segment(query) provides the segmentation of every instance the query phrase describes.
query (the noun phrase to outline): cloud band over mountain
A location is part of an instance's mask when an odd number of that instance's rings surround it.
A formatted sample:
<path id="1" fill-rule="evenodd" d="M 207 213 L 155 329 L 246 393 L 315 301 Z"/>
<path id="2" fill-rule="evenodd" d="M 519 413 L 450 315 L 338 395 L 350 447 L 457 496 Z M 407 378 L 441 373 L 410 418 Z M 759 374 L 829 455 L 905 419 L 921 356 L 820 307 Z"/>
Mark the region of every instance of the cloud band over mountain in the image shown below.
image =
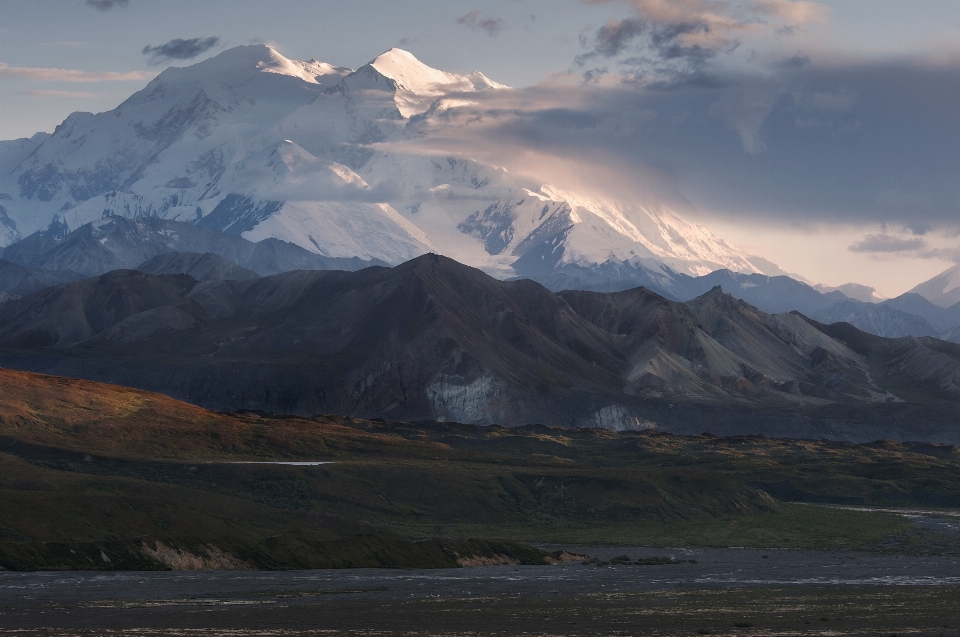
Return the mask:
<path id="1" fill-rule="evenodd" d="M 429 129 L 431 119 L 460 126 L 443 126 L 444 136 L 457 135 L 457 144 L 468 143 L 477 150 L 509 147 L 517 158 L 533 153 L 560 158 L 587 158 L 592 170 L 607 170 L 631 176 L 656 174 L 656 181 L 668 180 L 691 204 L 729 217 L 790 223 L 885 223 L 919 230 L 960 229 L 960 182 L 943 176 L 960 174 L 960 148 L 956 115 L 960 110 L 960 64 L 932 64 L 922 60 L 906 59 L 884 62 L 813 63 L 780 69 L 764 79 L 748 73 L 717 74 L 714 82 L 640 85 L 628 82 L 605 83 L 559 82 L 526 89 L 470 96 L 470 103 L 427 113 L 421 125 Z M 419 143 L 442 146 L 444 140 L 427 136 Z M 549 170 L 549 162 L 543 161 L 540 169 Z"/>

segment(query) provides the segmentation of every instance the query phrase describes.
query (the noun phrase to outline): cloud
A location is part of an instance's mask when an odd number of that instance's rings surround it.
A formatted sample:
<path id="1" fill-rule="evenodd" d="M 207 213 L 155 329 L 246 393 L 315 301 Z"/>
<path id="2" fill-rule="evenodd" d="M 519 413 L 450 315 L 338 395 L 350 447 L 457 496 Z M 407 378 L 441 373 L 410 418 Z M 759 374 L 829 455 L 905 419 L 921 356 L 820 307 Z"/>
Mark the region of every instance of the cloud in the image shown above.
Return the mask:
<path id="1" fill-rule="evenodd" d="M 157 46 L 148 45 L 143 48 L 142 53 L 150 56 L 149 61 L 151 65 L 159 64 L 171 60 L 186 60 L 195 58 L 218 45 L 221 39 L 215 35 L 207 38 L 174 39 L 164 44 Z"/>
<path id="2" fill-rule="evenodd" d="M 780 92 L 776 87 L 764 82 L 755 82 L 724 92 L 718 101 L 711 107 L 710 112 L 724 120 L 728 126 L 739 134 L 744 150 L 751 155 L 758 155 L 767 148 L 760 134 L 761 127 L 772 110 Z"/>
<path id="3" fill-rule="evenodd" d="M 583 67 L 597 60 L 615 61 L 625 75 L 641 81 L 673 81 L 678 77 L 702 72 L 708 61 L 721 54 L 733 54 L 746 38 L 766 37 L 773 40 L 796 32 L 802 24 L 826 21 L 827 9 L 819 3 L 801 0 L 619 0 L 634 10 L 634 16 L 612 20 L 581 36 L 581 45 L 586 50 L 575 59 L 575 64 Z M 611 4 L 617 0 L 581 0 L 589 4 Z"/>
<path id="4" fill-rule="evenodd" d="M 788 69 L 799 69 L 810 65 L 811 61 L 809 57 L 801 52 L 797 52 L 796 54 L 788 58 L 786 58 L 777 63 L 777 66 Z"/>
<path id="5" fill-rule="evenodd" d="M 960 247 L 954 247 L 950 248 L 936 248 L 919 251 L 916 256 L 926 259 L 933 259 L 949 261 L 956 263 L 960 263 Z"/>
<path id="6" fill-rule="evenodd" d="M 849 112 L 855 102 L 855 96 L 847 87 L 842 87 L 835 91 L 826 91 L 815 93 L 811 96 L 810 101 L 811 105 L 818 110 L 825 112 Z"/>
<path id="7" fill-rule="evenodd" d="M 917 238 L 906 238 L 894 236 L 887 234 L 869 234 L 859 241 L 849 246 L 848 250 L 852 252 L 873 253 L 892 253 L 911 252 L 925 248 L 927 244 L 923 239 Z"/>
<path id="8" fill-rule="evenodd" d="M 157 74 L 150 72 L 139 71 L 123 72 L 91 72 L 69 69 L 33 67 L 18 67 L 0 63 L 0 77 L 12 77 L 40 81 L 89 82 L 114 81 L 139 81 L 152 78 Z"/>
<path id="9" fill-rule="evenodd" d="M 800 27 L 797 25 L 784 25 L 784 26 L 777 28 L 774 32 L 776 36 L 781 37 L 786 37 L 793 36 L 800 32 Z"/>
<path id="10" fill-rule="evenodd" d="M 630 174 L 645 182 L 642 201 L 652 201 L 649 189 L 667 183 L 699 218 L 810 229 L 835 225 L 906 228 L 913 232 L 938 236 L 960 226 L 960 147 L 955 114 L 960 111 L 960 62 L 950 66 L 908 59 L 884 61 L 811 63 L 787 70 L 775 65 L 783 56 L 771 56 L 765 77 L 735 70 L 668 84 L 620 82 L 609 74 L 587 84 L 574 75 L 556 76 L 551 83 L 524 89 L 478 92 L 454 96 L 411 123 L 424 152 L 468 152 L 514 171 L 533 171 L 543 167 L 543 179 L 562 184 L 550 171 L 564 162 L 624 176 L 610 191 L 634 192 Z"/>
<path id="11" fill-rule="evenodd" d="M 86 5 L 94 8 L 99 11 L 105 12 L 115 8 L 124 8 L 128 6 L 130 0 L 86 0 Z"/>
<path id="12" fill-rule="evenodd" d="M 506 27 L 504 19 L 492 17 L 485 17 L 477 10 L 473 10 L 458 18 L 456 22 L 473 30 L 479 30 L 483 31 L 490 37 L 495 37 Z"/>
<path id="13" fill-rule="evenodd" d="M 96 93 L 80 91 L 52 90 L 41 89 L 37 90 L 30 90 L 17 93 L 22 96 L 35 97 L 58 98 L 73 98 L 84 99 L 97 97 Z"/>
<path id="14" fill-rule="evenodd" d="M 597 55 L 608 58 L 621 54 L 633 40 L 647 29 L 647 24 L 644 20 L 628 18 L 623 20 L 611 20 L 597 30 L 594 36 L 594 49 L 589 55 Z"/>

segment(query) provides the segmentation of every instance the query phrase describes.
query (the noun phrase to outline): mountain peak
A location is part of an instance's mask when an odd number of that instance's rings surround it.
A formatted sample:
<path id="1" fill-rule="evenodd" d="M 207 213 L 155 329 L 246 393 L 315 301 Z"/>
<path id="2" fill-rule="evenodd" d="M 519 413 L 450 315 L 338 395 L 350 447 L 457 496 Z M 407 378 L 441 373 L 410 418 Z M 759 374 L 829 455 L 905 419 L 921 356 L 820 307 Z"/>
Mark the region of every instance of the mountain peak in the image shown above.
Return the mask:
<path id="1" fill-rule="evenodd" d="M 423 63 L 412 54 L 399 48 L 392 48 L 375 58 L 368 66 L 374 69 L 382 75 L 394 81 L 400 89 L 404 89 L 416 92 L 435 90 L 436 87 L 452 83 L 456 77 L 443 71 L 431 67 Z"/>
<path id="2" fill-rule="evenodd" d="M 307 62 L 289 59 L 267 44 L 240 45 L 229 49 L 213 57 L 185 68 L 167 69 L 181 76 L 216 77 L 222 81 L 228 81 L 233 77 L 257 72 L 291 76 L 313 84 L 320 83 L 320 78 L 329 75 L 344 75 L 351 70 L 341 68 L 312 59 Z"/>
<path id="3" fill-rule="evenodd" d="M 505 85 L 494 82 L 477 72 L 464 75 L 446 72 L 426 65 L 409 52 L 398 48 L 392 48 L 372 60 L 367 66 L 395 82 L 398 88 L 418 93 L 432 93 L 461 90 L 465 91 L 480 90 L 488 88 L 505 88 Z"/>
<path id="4" fill-rule="evenodd" d="M 914 287 L 909 292 L 918 294 L 935 304 L 945 308 L 960 302 L 960 263 L 948 269 L 929 280 Z"/>
<path id="5" fill-rule="evenodd" d="M 400 48 L 394 47 L 386 51 L 378 56 L 368 64 L 384 72 L 384 65 L 398 64 L 403 65 L 417 65 L 429 68 L 424 64 L 410 52 Z"/>

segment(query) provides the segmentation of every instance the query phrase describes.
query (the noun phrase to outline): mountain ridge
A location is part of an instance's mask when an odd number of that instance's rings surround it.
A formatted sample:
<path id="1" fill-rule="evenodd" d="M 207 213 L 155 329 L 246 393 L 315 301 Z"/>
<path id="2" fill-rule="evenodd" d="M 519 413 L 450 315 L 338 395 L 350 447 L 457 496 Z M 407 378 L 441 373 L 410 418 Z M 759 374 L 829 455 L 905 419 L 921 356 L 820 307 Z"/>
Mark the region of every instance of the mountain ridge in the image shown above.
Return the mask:
<path id="1" fill-rule="evenodd" d="M 237 266 L 264 276 L 297 269 L 341 269 L 350 271 L 384 262 L 325 257 L 270 237 L 253 244 L 232 232 L 225 235 L 206 221 L 216 218 L 213 213 L 197 224 L 157 219 L 130 220 L 123 217 L 110 217 L 92 222 L 69 234 L 64 226 L 37 233 L 5 250 L 11 260 L 22 267 L 33 268 L 31 291 L 85 275 L 96 276 L 117 268 L 138 269 L 141 263 L 167 253 L 216 254 Z M 960 326 L 960 303 L 950 309 L 937 306 L 918 294 L 908 293 L 878 304 L 850 299 L 838 290 L 825 293 L 787 276 L 769 276 L 720 270 L 695 278 L 664 267 L 620 270 L 597 267 L 572 271 L 565 267 L 557 272 L 548 268 L 534 271 L 532 278 L 554 292 L 575 289 L 609 292 L 643 286 L 674 300 L 687 301 L 708 291 L 716 285 L 765 312 L 776 314 L 796 310 L 825 323 L 847 321 L 866 331 L 883 336 L 935 336 L 950 340 L 956 338 L 955 326 Z M 2 300 L 23 295 L 22 281 L 26 270 L 14 278 L 10 264 L 8 278 L 0 278 L 0 293 L 7 294 Z M 80 273 L 45 274 L 41 272 L 67 268 Z M 220 274 L 216 276 L 245 278 L 249 275 L 238 271 L 235 275 Z M 234 205 L 247 205 L 239 198 Z"/>
<path id="2" fill-rule="evenodd" d="M 85 225 L 68 234 L 65 229 L 52 232 L 38 232 L 4 250 L 5 259 L 40 271 L 63 270 L 89 276 L 99 276 L 117 268 L 133 269 L 154 257 L 173 252 L 212 253 L 262 276 L 297 269 L 358 269 L 383 262 L 327 257 L 276 239 L 268 239 L 255 243 L 237 236 L 231 236 L 197 225 L 149 217 L 134 219 L 112 216 Z"/>
<path id="3" fill-rule="evenodd" d="M 870 411 L 901 399 L 897 392 L 928 402 L 933 410 L 953 410 L 960 397 L 960 349 L 934 339 L 883 339 L 849 328 L 838 341 L 827 328 L 797 314 L 768 315 L 715 289 L 687 303 L 677 303 L 640 288 L 617 293 L 571 292 L 555 294 L 532 281 L 503 282 L 444 257 L 427 255 L 393 268 L 373 267 L 358 271 L 299 271 L 244 281 L 198 282 L 185 275 L 154 276 L 126 270 L 46 290 L 0 305 L 0 365 L 131 384 L 218 409 L 257 409 L 297 414 L 329 413 L 408 420 L 427 419 L 506 424 L 530 423 L 634 429 L 673 423 L 674 404 L 698 413 L 738 413 L 739 425 L 713 423 L 721 429 L 770 427 L 798 417 L 816 432 L 810 414 L 841 408 Z"/>

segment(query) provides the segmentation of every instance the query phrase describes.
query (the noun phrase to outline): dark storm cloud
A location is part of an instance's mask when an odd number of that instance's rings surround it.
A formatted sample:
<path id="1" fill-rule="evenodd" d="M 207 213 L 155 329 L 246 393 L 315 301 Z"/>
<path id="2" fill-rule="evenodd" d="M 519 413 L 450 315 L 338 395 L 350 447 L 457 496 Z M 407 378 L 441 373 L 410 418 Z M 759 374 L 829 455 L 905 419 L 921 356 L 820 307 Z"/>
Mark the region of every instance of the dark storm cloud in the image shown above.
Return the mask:
<path id="1" fill-rule="evenodd" d="M 157 46 L 148 45 L 143 48 L 142 53 L 150 56 L 149 64 L 157 64 L 172 60 L 185 60 L 192 59 L 218 45 L 220 41 L 219 37 L 214 36 L 205 38 L 174 39 L 164 44 Z"/>
<path id="2" fill-rule="evenodd" d="M 705 81 L 639 85 L 615 81 L 611 75 L 599 82 L 470 95 L 475 104 L 431 115 L 438 118 L 453 118 L 474 136 L 465 141 L 479 146 L 491 140 L 516 146 L 518 157 L 525 148 L 556 157 L 604 157 L 611 167 L 640 174 L 647 170 L 672 177 L 687 200 L 700 209 L 736 219 L 762 219 L 801 225 L 819 223 L 886 224 L 891 228 L 919 232 L 960 228 L 960 63 L 934 65 L 919 61 L 905 61 L 772 66 L 765 76 L 729 73 L 700 76 Z M 920 250 L 917 237 L 908 235 L 909 249 Z M 881 243 L 866 241 L 861 249 L 882 247 Z"/>
<path id="3" fill-rule="evenodd" d="M 596 56 L 610 58 L 621 54 L 642 34 L 648 29 L 645 21 L 638 19 L 628 18 L 623 20 L 611 20 L 596 30 L 591 51 L 582 55 L 579 59 L 584 61 Z M 581 43 L 587 44 L 586 38 Z"/>
<path id="4" fill-rule="evenodd" d="M 114 8 L 123 8 L 128 6 L 130 0 L 86 0 L 86 5 L 94 8 L 100 11 L 108 11 Z"/>
<path id="5" fill-rule="evenodd" d="M 575 64 L 581 68 L 598 61 L 615 62 L 623 76 L 636 80 L 647 79 L 678 81 L 702 71 L 705 62 L 715 56 L 718 51 L 708 46 L 687 43 L 686 36 L 711 36 L 711 26 L 705 22 L 687 21 L 660 24 L 637 18 L 627 18 L 622 20 L 611 20 L 596 30 L 591 37 L 581 37 L 581 44 L 589 50 L 575 57 Z M 606 73 L 606 67 L 592 67 L 583 72 L 584 79 L 589 80 Z M 728 48 L 735 47 L 736 43 L 727 43 Z"/>
<path id="6" fill-rule="evenodd" d="M 504 19 L 488 16 L 484 16 L 477 10 L 473 10 L 457 19 L 457 23 L 467 27 L 473 30 L 480 30 L 486 33 L 489 37 L 494 37 L 500 33 L 506 25 Z"/>

